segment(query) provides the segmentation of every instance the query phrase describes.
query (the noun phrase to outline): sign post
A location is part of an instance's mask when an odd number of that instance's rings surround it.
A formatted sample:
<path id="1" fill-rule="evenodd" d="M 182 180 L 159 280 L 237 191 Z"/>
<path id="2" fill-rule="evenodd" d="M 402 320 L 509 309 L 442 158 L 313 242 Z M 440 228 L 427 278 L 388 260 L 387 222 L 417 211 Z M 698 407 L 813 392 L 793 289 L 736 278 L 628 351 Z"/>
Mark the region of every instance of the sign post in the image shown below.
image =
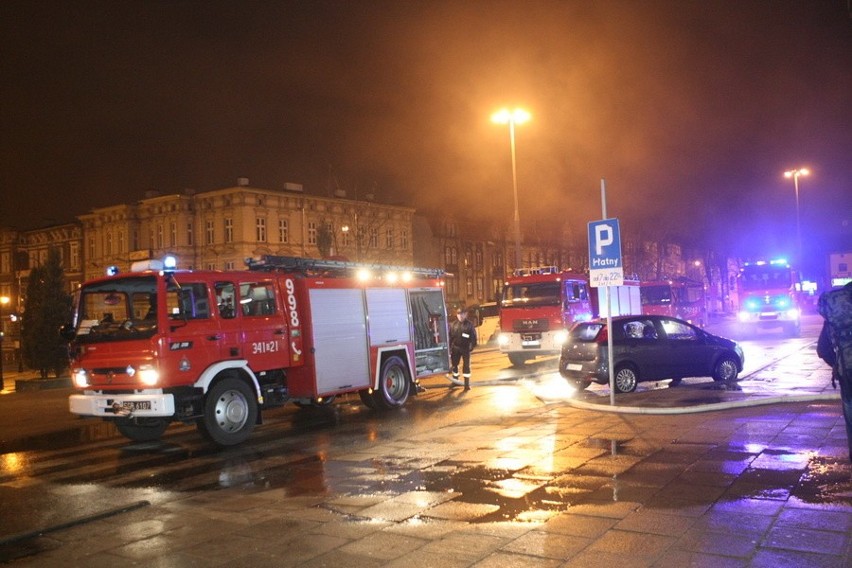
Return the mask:
<path id="1" fill-rule="evenodd" d="M 615 405 L 615 393 L 612 317 L 610 286 L 622 286 L 624 282 L 620 234 L 620 229 L 618 219 L 607 219 L 606 206 L 605 180 L 601 178 L 602 220 L 589 222 L 588 227 L 590 282 L 591 287 L 604 287 L 607 310 L 607 332 L 608 360 L 611 405 Z"/>

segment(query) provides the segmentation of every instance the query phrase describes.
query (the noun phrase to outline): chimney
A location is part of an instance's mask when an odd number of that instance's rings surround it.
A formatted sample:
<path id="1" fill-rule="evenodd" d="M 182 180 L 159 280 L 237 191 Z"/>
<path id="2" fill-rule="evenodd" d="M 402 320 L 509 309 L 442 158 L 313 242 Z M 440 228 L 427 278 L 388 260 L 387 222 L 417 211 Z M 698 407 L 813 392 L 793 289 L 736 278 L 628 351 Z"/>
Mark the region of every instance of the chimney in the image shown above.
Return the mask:
<path id="1" fill-rule="evenodd" d="M 248 187 L 249 185 L 249 178 L 245 177 L 238 177 L 237 180 L 237 185 L 240 187 Z"/>

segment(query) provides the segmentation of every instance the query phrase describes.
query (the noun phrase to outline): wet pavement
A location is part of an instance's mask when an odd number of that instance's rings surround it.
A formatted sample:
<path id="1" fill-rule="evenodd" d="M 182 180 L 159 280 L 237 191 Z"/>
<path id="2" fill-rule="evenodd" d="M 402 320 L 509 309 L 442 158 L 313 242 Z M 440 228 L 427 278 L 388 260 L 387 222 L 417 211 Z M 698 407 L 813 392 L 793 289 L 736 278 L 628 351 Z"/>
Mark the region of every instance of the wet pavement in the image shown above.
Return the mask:
<path id="1" fill-rule="evenodd" d="M 751 373 L 737 385 L 720 385 L 706 379 L 687 380 L 672 389 L 665 382 L 644 384 L 638 393 L 617 396 L 614 408 L 605 386 L 575 394 L 549 371 L 536 371 L 525 378 L 477 384 L 466 393 L 439 377 L 425 381 L 427 389 L 405 412 L 373 425 L 357 422 L 364 412 L 334 416 L 291 438 L 292 446 L 279 452 L 260 432 L 251 452 L 205 453 L 190 444 L 195 432 L 178 429 L 159 447 L 121 446 L 121 463 L 112 467 L 108 458 L 87 457 L 96 451 L 110 457 L 119 443 L 86 420 L 86 464 L 71 463 L 80 457 L 75 445 L 40 454 L 32 476 L 0 476 L 0 504 L 25 503 L 37 516 L 1 507 L 0 561 L 39 566 L 364 566 L 506 567 L 541 566 L 852 566 L 852 472 L 838 396 L 831 386 L 829 372 L 809 346 Z M 18 448 L 82 424 L 66 413 L 68 389 L 0 394 L 0 460 L 27 460 L 30 453 Z M 166 453 L 194 451 L 191 473 L 171 479 L 172 492 L 146 486 L 145 480 Z M 420 411 L 429 416 L 428 428 L 413 434 L 406 429 Z M 95 482 L 102 468 L 115 467 L 110 483 Z M 62 459 L 81 470 L 63 474 Z M 64 507 L 55 507 L 57 493 L 65 498 Z"/>

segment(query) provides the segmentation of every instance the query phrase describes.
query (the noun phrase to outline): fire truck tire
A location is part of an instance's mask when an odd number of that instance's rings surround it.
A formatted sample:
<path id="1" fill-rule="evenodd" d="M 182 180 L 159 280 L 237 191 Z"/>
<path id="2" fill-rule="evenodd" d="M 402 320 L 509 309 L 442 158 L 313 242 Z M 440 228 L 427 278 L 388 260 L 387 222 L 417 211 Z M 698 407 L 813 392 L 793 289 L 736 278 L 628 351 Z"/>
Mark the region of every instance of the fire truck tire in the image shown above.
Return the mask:
<path id="1" fill-rule="evenodd" d="M 367 389 L 358 391 L 361 400 L 364 405 L 371 409 L 376 409 L 376 401 L 374 397 L 374 393 L 372 393 Z"/>
<path id="2" fill-rule="evenodd" d="M 146 442 L 158 440 L 160 439 L 170 423 L 169 419 L 161 418 L 148 418 L 134 419 L 124 418 L 115 420 L 116 427 L 122 435 L 131 440 L 138 442 Z"/>
<path id="3" fill-rule="evenodd" d="M 257 421 L 258 409 L 255 394 L 247 383 L 233 377 L 227 377 L 215 383 L 205 397 L 202 416 L 197 422 L 198 428 L 204 437 L 221 446 L 229 446 L 238 444 L 246 440 L 250 435 Z"/>
<path id="4" fill-rule="evenodd" d="M 398 408 L 404 405 L 408 398 L 411 386 L 411 380 L 406 366 L 400 357 L 393 356 L 388 358 L 383 362 L 380 373 L 380 379 L 378 387 L 373 394 L 377 408 L 382 409 Z"/>
<path id="5" fill-rule="evenodd" d="M 510 361 L 513 366 L 518 367 L 522 366 L 527 362 L 528 356 L 522 354 L 512 353 L 508 353 L 508 357 Z"/>
<path id="6" fill-rule="evenodd" d="M 621 393 L 629 393 L 635 391 L 636 388 L 639 381 L 639 376 L 637 370 L 631 366 L 626 365 L 616 369 L 614 380 L 614 384 L 616 392 Z"/>

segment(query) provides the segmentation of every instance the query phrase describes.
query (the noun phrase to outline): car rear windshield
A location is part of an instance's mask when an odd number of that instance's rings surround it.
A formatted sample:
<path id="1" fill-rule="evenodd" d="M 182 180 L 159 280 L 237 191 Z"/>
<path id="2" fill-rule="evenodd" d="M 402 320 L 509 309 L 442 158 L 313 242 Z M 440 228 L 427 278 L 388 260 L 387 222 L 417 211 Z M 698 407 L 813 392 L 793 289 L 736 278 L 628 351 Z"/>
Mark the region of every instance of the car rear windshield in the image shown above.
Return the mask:
<path id="1" fill-rule="evenodd" d="M 601 323 L 583 323 L 575 326 L 570 332 L 571 338 L 577 341 L 582 341 L 589 342 L 594 341 L 600 331 L 605 325 Z"/>

